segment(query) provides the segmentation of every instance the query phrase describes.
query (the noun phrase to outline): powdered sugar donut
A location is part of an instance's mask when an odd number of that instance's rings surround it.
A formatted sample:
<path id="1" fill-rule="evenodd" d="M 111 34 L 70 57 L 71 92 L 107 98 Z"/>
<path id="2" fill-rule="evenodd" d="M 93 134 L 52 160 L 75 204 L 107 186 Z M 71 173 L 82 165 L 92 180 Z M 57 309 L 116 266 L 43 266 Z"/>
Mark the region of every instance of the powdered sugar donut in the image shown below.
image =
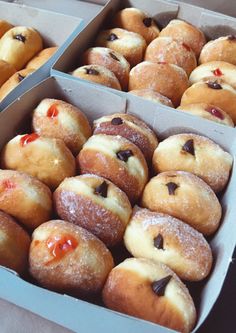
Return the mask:
<path id="1" fill-rule="evenodd" d="M 153 212 L 135 206 L 132 217 L 126 229 L 124 237 L 125 246 L 134 257 L 151 259 L 158 263 L 161 262 L 170 267 L 181 279 L 193 281 L 198 281 L 203 279 L 209 274 L 213 261 L 211 249 L 202 234 L 198 232 L 187 224 L 169 215 Z"/>
<path id="2" fill-rule="evenodd" d="M 147 45 L 144 38 L 140 35 L 136 33 L 128 31 L 124 29 L 114 28 L 115 29 L 105 30 L 100 33 L 96 41 L 96 45 L 99 46 L 107 47 L 123 55 L 132 67 L 139 63 L 143 60 L 144 53 Z"/>
<path id="3" fill-rule="evenodd" d="M 180 171 L 167 171 L 160 174 L 151 179 L 144 189 L 142 200 L 142 206 L 151 210 L 154 211 L 170 215 L 179 219 L 188 224 L 205 235 L 209 235 L 215 232 L 219 225 L 222 212 L 221 206 L 213 190 L 201 179 L 191 173 Z"/>

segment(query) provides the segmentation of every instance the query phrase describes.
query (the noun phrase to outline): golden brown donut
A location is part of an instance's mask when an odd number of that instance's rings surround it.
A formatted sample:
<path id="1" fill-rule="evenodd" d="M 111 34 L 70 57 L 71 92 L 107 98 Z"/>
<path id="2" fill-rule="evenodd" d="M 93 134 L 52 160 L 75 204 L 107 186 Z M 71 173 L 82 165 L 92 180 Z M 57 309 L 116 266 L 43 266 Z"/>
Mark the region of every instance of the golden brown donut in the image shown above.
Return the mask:
<path id="1" fill-rule="evenodd" d="M 198 58 L 201 51 L 206 42 L 206 39 L 203 32 L 198 28 L 185 21 L 177 19 L 175 19 L 170 21 L 168 25 L 160 32 L 159 37 L 171 37 L 176 40 L 186 44 L 187 45 L 192 48 L 197 58 Z"/>
<path id="2" fill-rule="evenodd" d="M 24 274 L 28 267 L 28 254 L 30 243 L 30 238 L 26 231 L 16 223 L 14 219 L 9 215 L 1 211 L 0 212 L 0 265 L 7 267 L 15 271 L 19 274 Z"/>
<path id="3" fill-rule="evenodd" d="M 193 103 L 195 104 L 190 104 L 182 105 L 177 108 L 177 110 L 204 118 L 221 124 L 229 126 L 234 127 L 234 124 L 231 118 L 228 114 L 218 107 L 215 106 L 211 104 L 203 103 Z"/>
<path id="4" fill-rule="evenodd" d="M 124 237 L 124 242 L 127 249 L 134 257 L 151 259 L 157 262 L 162 262 L 172 269 L 181 279 L 193 281 L 199 281 L 205 278 L 209 273 L 211 269 L 213 259 L 211 249 L 203 235 L 185 223 L 169 215 L 153 212 L 135 206 L 132 217 L 126 229 Z"/>
<path id="5" fill-rule="evenodd" d="M 192 299 L 187 288 L 172 270 L 162 263 L 156 263 L 148 259 L 143 259 L 129 258 L 114 268 L 109 275 L 103 290 L 103 300 L 106 306 L 111 309 L 117 311 L 173 329 L 179 332 L 188 333 L 192 330 L 196 321 L 196 310 Z"/>
<path id="6" fill-rule="evenodd" d="M 31 69 L 23 69 L 23 70 L 16 72 L 1 86 L 0 91 L 0 101 L 1 101 L 23 80 L 24 80 L 24 78 L 31 74 L 34 71 Z"/>
<path id="7" fill-rule="evenodd" d="M 135 90 L 132 90 L 128 92 L 130 93 L 137 96 L 156 103 L 165 105 L 170 107 L 174 107 L 170 99 L 161 94 L 156 91 L 152 89 L 139 89 Z"/>
<path id="8" fill-rule="evenodd" d="M 5 61 L 0 59 L 0 87 L 16 72 L 15 68 L 10 64 Z"/>
<path id="9" fill-rule="evenodd" d="M 223 150 L 220 146 L 211 140 L 203 136 L 189 133 L 173 135 L 162 141 L 156 149 L 153 156 L 153 167 L 156 173 L 167 171 L 181 170 L 192 173 L 203 179 L 215 192 L 219 192 L 223 190 L 227 184 L 232 166 L 233 159 L 231 155 Z"/>
<path id="10" fill-rule="evenodd" d="M 199 103 L 204 103 L 211 104 L 225 111 L 232 119 L 235 124 L 236 122 L 236 89 L 229 85 L 225 83 L 220 79 L 211 78 L 205 82 L 198 82 L 194 84 L 185 91 L 182 97 L 181 102 L 181 106 L 183 105 Z"/>
<path id="11" fill-rule="evenodd" d="M 130 71 L 129 84 L 129 90 L 144 89 L 150 88 L 156 91 L 169 98 L 176 107 L 179 105 L 182 96 L 184 92 L 189 86 L 188 78 L 185 71 L 181 68 L 177 66 L 172 64 L 162 63 L 154 63 L 147 61 L 141 63 L 136 66 Z"/>
<path id="12" fill-rule="evenodd" d="M 50 47 L 45 49 L 44 49 L 41 51 L 36 55 L 27 63 L 26 68 L 29 69 L 37 70 L 39 68 L 49 60 L 52 56 L 58 49 L 58 47 Z"/>
<path id="13" fill-rule="evenodd" d="M 112 246 L 118 243 L 122 240 L 125 229 L 129 221 L 132 211 L 127 195 L 111 182 L 99 176 L 86 174 L 76 177 L 66 178 L 59 186 L 54 193 L 54 204 L 56 211 L 60 218 L 80 226 L 88 230 L 104 242 L 108 246 Z"/>
<path id="14" fill-rule="evenodd" d="M 0 38 L 9 30 L 14 27 L 13 26 L 13 25 L 8 22 L 4 20 L 2 20 L 0 18 Z"/>
<path id="15" fill-rule="evenodd" d="M 120 114 L 115 114 L 102 117 L 94 121 L 94 134 L 119 135 L 127 139 L 136 145 L 142 152 L 147 161 L 147 162 L 151 162 L 154 151 L 158 145 L 158 141 L 156 136 L 154 132 L 144 122 L 138 118 L 132 115 L 128 114 Z"/>
<path id="16" fill-rule="evenodd" d="M 191 85 L 200 81 L 205 81 L 209 78 L 215 77 L 216 79 L 220 78 L 224 82 L 230 85 L 235 88 L 236 88 L 236 66 L 226 62 L 222 61 L 210 61 L 212 62 L 205 63 L 197 67 L 191 74 L 189 78 L 190 82 Z"/>
<path id="17" fill-rule="evenodd" d="M 203 48 L 200 55 L 199 59 L 199 63 L 201 64 L 213 61 L 222 61 L 227 62 L 231 64 L 236 65 L 236 36 L 234 35 L 230 35 L 228 36 L 224 36 L 208 42 Z"/>
<path id="18" fill-rule="evenodd" d="M 114 27 L 125 29 L 139 34 L 145 39 L 147 44 L 148 44 L 158 36 L 160 32 L 154 20 L 148 14 L 137 8 L 125 8 L 117 13 L 114 18 L 112 23 Z"/>
<path id="19" fill-rule="evenodd" d="M 54 190 L 66 177 L 74 176 L 76 171 L 75 160 L 72 154 L 62 140 L 50 138 L 41 137 L 36 133 L 20 135 L 15 137 L 6 144 L 1 155 L 1 164 L 4 169 L 8 169 L 26 172 L 28 174 L 37 178 Z"/>
<path id="20" fill-rule="evenodd" d="M 184 69 L 188 77 L 190 74 L 197 65 L 197 61 L 194 53 L 192 49 L 186 44 L 182 42 L 175 40 L 170 37 L 158 37 L 151 42 L 148 46 L 146 50 L 145 57 L 144 56 L 145 61 L 150 61 L 156 63 L 165 62 L 176 65 Z"/>
<path id="21" fill-rule="evenodd" d="M 73 154 L 77 155 L 84 144 L 92 133 L 91 128 L 87 119 L 85 115 L 76 107 L 72 105 L 61 100 L 56 99 L 52 99 L 46 98 L 41 101 L 34 111 L 33 114 L 32 125 L 34 133 L 35 132 L 41 136 L 51 138 L 62 139 L 67 146 L 72 152 Z"/>
<path id="22" fill-rule="evenodd" d="M 101 134 L 91 136 L 84 145 L 77 158 L 79 168 L 82 174 L 89 173 L 96 174 L 108 179 L 126 193 L 132 203 L 136 202 L 142 193 L 144 187 L 148 180 L 148 168 L 144 156 L 138 147 L 126 139 L 120 136 L 113 136 Z"/>
<path id="23" fill-rule="evenodd" d="M 38 53 L 42 49 L 43 45 L 42 39 L 39 33 L 34 29 L 29 27 L 17 26 L 7 31 L 4 35 L 0 40 L 0 59 L 4 60 L 11 64 L 18 70 L 22 69 L 30 59 Z"/>
<path id="24" fill-rule="evenodd" d="M 122 90 L 127 90 L 129 77 L 130 67 L 130 65 L 126 59 L 119 53 L 115 51 L 108 48 L 102 47 L 92 47 L 85 52 L 82 57 L 82 61 L 84 65 L 98 65 L 106 67 L 108 69 L 113 72 L 119 81 L 119 82 L 121 86 Z"/>
<path id="25" fill-rule="evenodd" d="M 67 222 L 59 220 L 52 220 L 43 224 L 35 230 L 32 236 L 32 241 L 29 254 L 29 267 L 31 275 L 43 286 L 49 289 L 78 296 L 87 296 L 91 294 L 99 292 L 102 288 L 109 273 L 114 265 L 112 255 L 103 243 L 99 239 L 83 228 Z"/>
<path id="26" fill-rule="evenodd" d="M 188 224 L 205 235 L 209 235 L 215 232 L 219 225 L 222 212 L 221 206 L 213 190 L 200 178 L 188 172 L 180 171 L 167 171 L 160 174 L 151 179 L 144 189 L 142 200 L 142 206 L 151 210 L 154 211 L 170 215 L 179 219 Z"/>
<path id="27" fill-rule="evenodd" d="M 139 34 L 122 29 L 118 28 L 113 29 L 101 31 L 96 41 L 96 46 L 100 46 L 109 48 L 123 55 L 132 67 L 136 65 L 142 61 L 146 47 L 147 46 L 144 38 Z"/>
<path id="28" fill-rule="evenodd" d="M 38 180 L 22 172 L 7 170 L 0 170 L 0 210 L 14 217 L 28 229 L 32 230 L 50 218 L 52 211 L 52 205 L 51 192 L 48 187 Z"/>
<path id="29" fill-rule="evenodd" d="M 79 78 L 109 87 L 114 89 L 121 90 L 121 87 L 119 82 L 117 78 L 114 73 L 105 67 L 104 66 L 96 65 L 87 65 L 78 68 L 72 72 L 72 75 Z"/>

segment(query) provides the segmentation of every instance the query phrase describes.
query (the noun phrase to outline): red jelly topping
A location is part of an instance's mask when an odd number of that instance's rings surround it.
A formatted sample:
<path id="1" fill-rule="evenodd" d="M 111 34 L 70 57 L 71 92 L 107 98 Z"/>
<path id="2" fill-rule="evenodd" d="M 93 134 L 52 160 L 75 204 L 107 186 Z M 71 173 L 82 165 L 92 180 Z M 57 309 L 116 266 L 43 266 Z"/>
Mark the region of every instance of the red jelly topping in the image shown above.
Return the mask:
<path id="1" fill-rule="evenodd" d="M 164 62 L 158 62 L 158 64 L 163 64 L 164 65 L 168 63 L 166 62 L 162 61 Z"/>
<path id="2" fill-rule="evenodd" d="M 27 134 L 22 137 L 21 136 L 20 142 L 22 146 L 25 146 L 30 143 L 34 141 L 39 138 L 39 135 L 35 133 L 31 133 L 33 134 Z"/>
<path id="3" fill-rule="evenodd" d="M 46 243 L 49 250 L 52 256 L 54 256 L 54 259 L 60 259 L 67 253 L 73 250 L 77 247 L 78 243 L 78 242 L 73 236 L 69 235 L 58 235 L 48 239 Z"/>
<path id="4" fill-rule="evenodd" d="M 219 77 L 223 75 L 222 71 L 218 68 L 212 71 L 212 72 L 214 75 Z"/>
<path id="5" fill-rule="evenodd" d="M 224 119 L 224 115 L 222 114 L 220 110 L 214 107 L 211 108 L 206 109 L 206 111 L 210 113 L 214 116 L 222 120 Z"/>
<path id="6" fill-rule="evenodd" d="M 58 116 L 59 112 L 57 108 L 57 105 L 56 104 L 52 104 L 48 110 L 47 113 L 47 117 L 52 118 L 54 118 Z"/>
<path id="7" fill-rule="evenodd" d="M 187 44 L 183 43 L 182 44 L 182 45 L 186 50 L 191 51 L 191 49 Z"/>
<path id="8" fill-rule="evenodd" d="M 14 189 L 16 186 L 16 184 L 10 180 L 3 180 L 2 182 L 2 186 L 6 189 Z"/>

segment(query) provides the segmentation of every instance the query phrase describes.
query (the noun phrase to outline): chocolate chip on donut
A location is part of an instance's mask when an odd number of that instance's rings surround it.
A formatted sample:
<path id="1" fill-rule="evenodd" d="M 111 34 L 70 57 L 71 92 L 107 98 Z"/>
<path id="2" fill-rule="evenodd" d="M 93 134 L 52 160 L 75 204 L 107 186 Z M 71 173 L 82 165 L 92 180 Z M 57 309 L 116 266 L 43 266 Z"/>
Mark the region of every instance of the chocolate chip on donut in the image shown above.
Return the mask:
<path id="1" fill-rule="evenodd" d="M 91 75 L 99 75 L 99 72 L 96 70 L 92 68 L 85 68 L 86 74 Z"/>
<path id="2" fill-rule="evenodd" d="M 108 41 L 113 41 L 117 39 L 118 39 L 117 35 L 113 33 L 111 33 L 107 38 Z"/>
<path id="3" fill-rule="evenodd" d="M 172 182 L 167 183 L 166 185 L 168 189 L 169 195 L 175 195 L 175 190 L 179 187 L 176 183 Z"/>
<path id="4" fill-rule="evenodd" d="M 229 35 L 228 37 L 228 41 L 229 40 L 235 41 L 236 39 L 236 35 Z"/>
<path id="5" fill-rule="evenodd" d="M 158 234 L 157 237 L 154 238 L 154 245 L 157 249 L 161 249 L 164 250 L 164 243 L 163 245 L 164 241 L 163 236 L 160 234 Z"/>
<path id="6" fill-rule="evenodd" d="M 148 18 L 144 18 L 143 21 L 143 22 L 146 27 L 150 27 L 152 24 L 152 18 L 150 17 L 146 17 Z"/>
<path id="7" fill-rule="evenodd" d="M 195 156 L 194 142 L 191 138 L 190 140 L 187 140 L 183 146 L 182 149 L 183 152 L 186 152 L 194 156 Z"/>
<path id="8" fill-rule="evenodd" d="M 105 198 L 107 197 L 108 184 L 107 184 L 105 180 L 104 182 L 100 184 L 100 185 L 95 188 L 95 194 L 97 194 Z"/>
<path id="9" fill-rule="evenodd" d="M 119 125 L 123 124 L 123 120 L 119 117 L 116 117 L 112 119 L 111 122 L 112 125 Z"/>
<path id="10" fill-rule="evenodd" d="M 127 162 L 129 157 L 133 156 L 133 154 L 131 150 L 122 150 L 124 151 L 120 151 L 116 153 L 116 154 L 119 160 L 120 159 L 122 161 Z"/>
<path id="11" fill-rule="evenodd" d="M 211 82 L 213 81 L 208 81 L 210 82 L 207 82 L 208 87 L 210 88 L 219 90 L 223 88 L 222 87 L 219 83 L 216 82 L 218 81 Z"/>
<path id="12" fill-rule="evenodd" d="M 14 36 L 14 40 L 15 39 L 24 43 L 25 43 L 26 39 L 22 34 L 18 34 Z"/>
<path id="13" fill-rule="evenodd" d="M 25 79 L 25 76 L 22 75 L 18 73 L 18 78 L 20 83 L 23 79 Z"/>
<path id="14" fill-rule="evenodd" d="M 111 52 L 110 55 L 113 59 L 119 62 L 120 61 L 116 56 L 115 54 Z"/>
<path id="15" fill-rule="evenodd" d="M 152 284 L 152 289 L 156 295 L 157 294 L 159 296 L 164 296 L 165 294 L 165 290 L 168 284 L 172 277 L 172 275 L 169 275 L 157 281 L 154 281 Z"/>

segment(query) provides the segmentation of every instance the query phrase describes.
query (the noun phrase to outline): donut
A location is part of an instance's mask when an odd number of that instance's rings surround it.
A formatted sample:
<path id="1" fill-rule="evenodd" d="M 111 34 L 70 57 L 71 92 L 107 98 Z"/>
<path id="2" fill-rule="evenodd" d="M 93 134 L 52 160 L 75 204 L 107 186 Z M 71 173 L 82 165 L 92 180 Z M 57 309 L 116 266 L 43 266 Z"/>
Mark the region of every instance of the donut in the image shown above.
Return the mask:
<path id="1" fill-rule="evenodd" d="M 29 269 L 32 276 L 37 280 L 40 285 L 49 289 L 78 296 L 85 296 L 97 293 L 101 290 L 109 273 L 114 266 L 112 255 L 103 243 L 96 237 L 86 230 L 76 225 L 60 220 L 51 220 L 41 225 L 33 232 L 29 255 Z"/>
<path id="2" fill-rule="evenodd" d="M 218 227 L 220 222 L 222 211 L 221 205 L 212 189 L 200 178 L 188 172 L 180 171 L 167 171 L 160 174 L 151 179 L 144 189 L 142 200 L 142 206 L 151 210 L 154 211 L 170 215 L 179 219 L 188 224 L 200 232 L 205 235 L 210 235 L 214 233 Z"/>
<path id="3" fill-rule="evenodd" d="M 48 187 L 38 180 L 22 172 L 7 170 L 0 170 L 0 210 L 1 210 L 17 219 L 18 221 L 28 229 L 32 230 L 50 218 L 52 211 L 52 203 L 51 192 Z"/>
<path id="4" fill-rule="evenodd" d="M 180 102 L 182 96 L 184 92 L 189 86 L 188 78 L 185 71 L 181 68 L 175 65 L 166 63 L 153 63 L 148 61 L 144 61 L 136 66 L 130 71 L 129 82 L 129 90 L 144 89 L 152 89 L 156 91 L 165 96 L 171 100 L 174 106 L 178 106 Z"/>
<path id="5" fill-rule="evenodd" d="M 0 90 L 0 101 L 2 101 L 12 90 L 28 76 L 31 74 L 32 74 L 33 70 L 31 69 L 24 69 L 14 73 L 13 74 L 1 87 Z"/>
<path id="6" fill-rule="evenodd" d="M 129 91 L 129 93 L 134 95 L 145 99 L 151 101 L 155 103 L 162 104 L 170 107 L 174 107 L 170 99 L 153 90 L 154 89 L 136 89 L 138 90 L 133 90 Z"/>
<path id="7" fill-rule="evenodd" d="M 62 140 L 49 138 L 40 137 L 36 132 L 31 134 L 17 135 L 5 145 L 1 155 L 1 164 L 3 169 L 8 169 L 22 171 L 37 178 L 48 186 L 53 190 L 67 177 L 74 176 L 76 171 L 75 160 L 72 154 Z"/>
<path id="8" fill-rule="evenodd" d="M 109 48 L 123 55 L 130 64 L 131 67 L 135 66 L 143 60 L 144 53 L 147 45 L 145 39 L 139 34 L 122 29 L 118 28 L 106 30 L 100 32 L 96 41 L 96 46 L 100 46 Z"/>
<path id="9" fill-rule="evenodd" d="M 143 155 L 139 148 L 131 142 L 120 136 L 115 136 L 100 134 L 91 136 L 84 145 L 77 158 L 79 168 L 82 174 L 89 173 L 98 175 L 108 179 L 126 193 L 132 203 L 136 202 L 140 196 L 148 179 L 148 169 L 147 164 Z"/>
<path id="10" fill-rule="evenodd" d="M 0 59 L 0 87 L 16 72 L 15 68 L 10 64 L 6 62 L 5 61 Z"/>
<path id="11" fill-rule="evenodd" d="M 66 178 L 59 186 L 54 193 L 54 205 L 58 216 L 62 219 L 80 226 L 88 230 L 104 242 L 108 246 L 113 246 L 121 241 L 127 224 L 128 224 L 132 211 L 127 195 L 111 182 L 99 176 L 88 174 L 75 177 Z"/>
<path id="12" fill-rule="evenodd" d="M 22 69 L 30 59 L 38 53 L 42 49 L 43 45 L 42 39 L 39 33 L 35 29 L 28 27 L 19 26 L 8 30 L 0 40 L 0 59 L 4 60 L 11 64 L 18 70 Z"/>
<path id="13" fill-rule="evenodd" d="M 107 307 L 113 310 L 117 311 L 164 326 L 179 332 L 190 333 L 195 325 L 196 319 L 196 310 L 192 299 L 187 288 L 172 270 L 165 265 L 148 259 L 138 258 L 129 258 L 111 270 L 102 292 L 104 302 Z"/>
<path id="14" fill-rule="evenodd" d="M 27 69 L 31 69 L 36 70 L 46 63 L 58 49 L 58 47 L 51 47 L 44 49 L 41 51 L 36 55 L 27 63 L 26 67 Z"/>
<path id="15" fill-rule="evenodd" d="M 192 49 L 186 44 L 170 37 L 158 37 L 151 42 L 148 46 L 146 50 L 145 57 L 144 56 L 145 61 L 150 61 L 156 63 L 165 62 L 176 65 L 184 69 L 188 77 L 197 65 L 197 61 L 194 53 Z"/>
<path id="16" fill-rule="evenodd" d="M 4 20 L 2 20 L 0 18 L 0 38 L 9 30 L 14 27 L 13 26 L 13 25 L 8 22 Z"/>
<path id="17" fill-rule="evenodd" d="M 234 88 L 236 88 L 236 66 L 226 62 L 222 61 L 210 61 L 212 62 L 205 63 L 197 67 L 191 74 L 189 79 L 191 84 L 192 84 L 196 83 L 200 81 L 204 81 L 207 79 L 214 77 L 217 79 L 220 78 L 224 82 L 230 85 Z"/>
<path id="18" fill-rule="evenodd" d="M 219 192 L 223 190 L 227 184 L 232 166 L 233 159 L 231 155 L 223 150 L 221 147 L 211 140 L 205 137 L 195 134 L 187 133 L 185 134 L 181 134 L 173 135 L 162 141 L 156 149 L 153 156 L 153 167 L 156 173 L 161 172 L 179 170 L 186 171 L 194 174 L 203 179 L 215 192 Z"/>
<path id="19" fill-rule="evenodd" d="M 227 35 L 229 36 L 224 36 L 208 42 L 203 48 L 200 55 L 199 60 L 199 64 L 201 64 L 214 61 L 222 61 L 227 62 L 231 64 L 236 65 L 236 35 Z"/>
<path id="20" fill-rule="evenodd" d="M 172 269 L 181 279 L 192 281 L 199 281 L 205 278 L 209 273 L 211 269 L 213 259 L 211 249 L 203 235 L 185 223 L 169 215 L 153 212 L 135 206 L 132 217 L 126 229 L 124 237 L 124 242 L 127 249 L 134 257 L 151 259 L 156 262 L 162 262 Z"/>
<path id="21" fill-rule="evenodd" d="M 158 36 L 160 32 L 154 20 L 148 14 L 137 8 L 125 8 L 117 13 L 114 18 L 112 24 L 115 27 L 124 29 L 133 32 L 140 34 L 146 41 L 147 45 L 148 44 Z"/>
<path id="22" fill-rule="evenodd" d="M 177 110 L 204 118 L 221 124 L 229 126 L 234 127 L 234 124 L 230 116 L 225 112 L 221 109 L 210 104 L 204 103 L 196 103 L 192 104 L 182 105 L 177 108 Z"/>
<path id="23" fill-rule="evenodd" d="M 113 72 L 119 81 L 119 82 L 121 86 L 122 90 L 127 90 L 128 84 L 129 74 L 130 70 L 130 66 L 127 60 L 119 53 L 112 50 L 108 48 L 102 47 L 92 47 L 85 52 L 82 57 L 82 61 L 84 65 L 98 65 L 106 67 L 108 69 Z"/>
<path id="24" fill-rule="evenodd" d="M 79 78 L 109 87 L 114 89 L 121 90 L 121 87 L 119 82 L 117 78 L 114 73 L 105 67 L 104 66 L 96 65 L 87 65 L 78 68 L 72 72 L 72 75 Z"/>
<path id="25" fill-rule="evenodd" d="M 105 116 L 94 121 L 94 134 L 119 135 L 127 139 L 136 145 L 142 152 L 148 163 L 151 162 L 154 151 L 158 145 L 158 141 L 156 136 L 154 132 L 141 120 L 134 116 L 129 114 L 115 114 L 111 115 Z"/>
<path id="26" fill-rule="evenodd" d="M 85 115 L 76 107 L 72 105 L 61 100 L 55 99 L 51 99 L 47 98 L 42 100 L 36 108 L 33 113 L 32 123 L 33 131 L 39 135 L 44 137 L 60 139 L 64 141 L 67 146 L 72 152 L 73 154 L 77 155 L 84 144 L 91 135 L 91 128 L 87 119 Z"/>
<path id="27" fill-rule="evenodd" d="M 28 261 L 28 254 L 30 243 L 30 238 L 26 231 L 16 223 L 16 221 L 9 215 L 1 211 L 0 212 L 0 265 L 4 266 L 11 269 L 15 271 L 19 274 L 23 274 L 27 271 Z"/>
<path id="28" fill-rule="evenodd" d="M 211 104 L 218 108 L 224 110 L 232 119 L 235 124 L 236 122 L 236 89 L 229 85 L 225 83 L 220 79 L 216 79 L 212 78 L 204 82 L 198 82 L 194 84 L 185 91 L 182 97 L 181 102 L 181 106 L 184 106 L 188 104 L 203 103 Z"/>
<path id="29" fill-rule="evenodd" d="M 170 21 L 168 25 L 160 32 L 159 37 L 171 37 L 176 40 L 187 45 L 192 49 L 196 56 L 198 58 L 203 47 L 206 43 L 206 39 L 203 32 L 201 30 L 187 22 L 177 19 L 175 19 Z"/>

